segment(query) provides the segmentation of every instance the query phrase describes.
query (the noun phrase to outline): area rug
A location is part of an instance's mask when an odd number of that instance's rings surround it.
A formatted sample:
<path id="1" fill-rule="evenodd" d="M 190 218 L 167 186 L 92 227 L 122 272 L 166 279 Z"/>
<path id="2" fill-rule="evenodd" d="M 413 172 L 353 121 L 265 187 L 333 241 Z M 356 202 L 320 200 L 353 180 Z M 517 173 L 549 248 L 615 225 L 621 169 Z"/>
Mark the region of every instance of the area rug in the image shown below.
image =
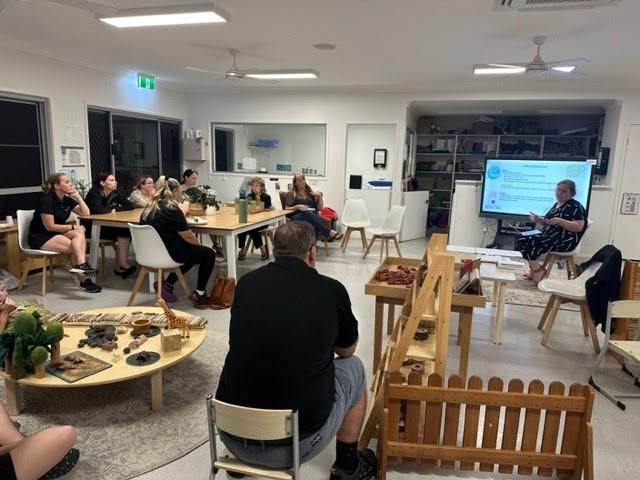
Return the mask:
<path id="1" fill-rule="evenodd" d="M 524 278 L 521 273 L 516 272 L 516 281 L 508 283 L 505 294 L 505 304 L 521 305 L 539 307 L 545 307 L 549 300 L 550 294 L 539 290 L 532 282 Z M 483 280 L 482 285 L 488 303 L 493 300 L 493 282 Z M 566 279 L 566 271 L 554 268 L 550 274 L 550 278 Z M 578 310 L 578 307 L 572 304 L 566 304 L 560 307 L 564 310 Z"/>
<path id="2" fill-rule="evenodd" d="M 28 434 L 54 424 L 70 424 L 76 427 L 78 432 L 77 446 L 81 453 L 79 464 L 64 479 L 75 480 L 92 478 L 110 480 L 131 478 L 166 464 L 184 455 L 204 443 L 208 438 L 205 404 L 205 398 L 208 393 L 215 391 L 228 346 L 228 340 L 225 335 L 208 330 L 204 343 L 189 358 L 163 371 L 164 408 L 154 413 L 150 408 L 150 378 L 146 377 L 97 387 L 47 389 L 22 387 L 24 412 L 13 418 L 22 424 L 21 433 Z M 4 388 L 0 386 L 0 400 L 6 404 Z"/>

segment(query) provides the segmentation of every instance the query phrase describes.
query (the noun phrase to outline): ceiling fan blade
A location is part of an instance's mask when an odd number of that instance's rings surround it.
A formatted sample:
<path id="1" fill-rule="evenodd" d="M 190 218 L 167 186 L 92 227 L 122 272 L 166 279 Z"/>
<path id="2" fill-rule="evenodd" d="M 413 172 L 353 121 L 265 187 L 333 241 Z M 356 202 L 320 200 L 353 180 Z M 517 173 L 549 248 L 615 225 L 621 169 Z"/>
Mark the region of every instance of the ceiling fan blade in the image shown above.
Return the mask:
<path id="1" fill-rule="evenodd" d="M 256 78 L 245 76 L 243 76 L 242 79 L 245 80 L 260 82 L 260 83 L 277 84 L 278 82 L 277 80 L 273 80 Z"/>
<path id="2" fill-rule="evenodd" d="M 193 71 L 207 73 L 219 75 L 225 75 L 225 72 L 218 72 L 200 68 L 188 66 L 184 68 L 191 71 Z"/>
<path id="3" fill-rule="evenodd" d="M 572 71 L 568 72 L 551 69 L 547 72 L 551 75 L 559 77 L 567 78 L 568 77 L 574 77 L 578 78 L 585 77 L 588 75 L 582 72 Z"/>
<path id="4" fill-rule="evenodd" d="M 525 72 L 525 67 L 521 65 L 515 64 L 477 64 L 473 66 L 473 73 L 476 75 L 506 75 L 521 74 Z"/>
<path id="5" fill-rule="evenodd" d="M 551 62 L 545 63 L 549 68 L 567 66 L 577 66 L 590 63 L 589 59 L 581 58 L 574 58 L 576 59 L 571 59 L 560 61 Z"/>
<path id="6" fill-rule="evenodd" d="M 511 68 L 517 68 L 526 66 L 526 63 L 508 63 L 510 64 L 502 63 L 492 63 L 490 64 L 486 64 L 486 66 L 490 67 Z"/>

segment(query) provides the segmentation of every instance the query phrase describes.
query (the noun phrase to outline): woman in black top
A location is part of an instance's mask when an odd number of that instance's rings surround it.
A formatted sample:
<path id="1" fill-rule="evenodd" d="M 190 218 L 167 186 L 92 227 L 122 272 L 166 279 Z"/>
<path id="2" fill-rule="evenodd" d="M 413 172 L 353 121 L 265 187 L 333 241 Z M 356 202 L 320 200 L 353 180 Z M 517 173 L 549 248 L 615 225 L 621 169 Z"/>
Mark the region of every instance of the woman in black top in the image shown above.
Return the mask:
<path id="1" fill-rule="evenodd" d="M 550 251 L 566 252 L 575 249 L 583 235 L 587 225 L 587 218 L 585 209 L 574 197 L 576 193 L 575 184 L 572 180 L 566 179 L 558 182 L 555 190 L 556 202 L 543 218 L 531 212 L 530 219 L 537 223 L 541 223 L 545 225 L 541 233 L 536 235 L 521 236 L 516 239 L 516 249 L 522 253 L 524 259 L 529 260 L 530 270 L 529 278 L 536 284 L 543 278 L 545 272 L 538 260 L 539 256 Z"/>
<path id="2" fill-rule="evenodd" d="M 158 181 L 159 186 L 148 205 L 141 213 L 140 224 L 153 226 L 161 238 L 171 258 L 175 261 L 184 264 L 179 268 L 183 273 L 188 271 L 194 264 L 199 264 L 196 288 L 189 297 L 196 308 L 208 308 L 209 300 L 206 294 L 206 288 L 215 264 L 215 254 L 211 248 L 200 245 L 196 236 L 189 228 L 185 216 L 178 203 L 181 197 L 181 188 L 177 180 L 170 178 L 164 182 Z M 163 283 L 162 297 L 167 301 L 177 301 L 172 289 L 178 277 L 172 272 Z"/>
<path id="3" fill-rule="evenodd" d="M 245 260 L 248 246 L 245 245 L 247 236 L 248 234 L 251 238 L 255 247 L 260 248 L 261 254 L 262 252 L 261 260 L 268 260 L 269 254 L 266 247 L 263 243 L 260 231 L 268 227 L 266 225 L 246 232 L 240 233 L 238 236 L 240 251 L 238 255 L 238 260 Z M 265 209 L 270 209 L 272 205 L 270 196 L 266 192 L 265 183 L 263 179 L 259 177 L 253 177 L 251 180 L 251 192 L 247 197 L 248 200 L 253 200 L 263 202 Z"/>
<path id="4" fill-rule="evenodd" d="M 85 200 L 92 214 L 99 214 L 120 211 L 132 210 L 135 206 L 123 195 L 117 191 L 117 182 L 113 174 L 107 173 L 99 173 L 94 178 L 92 187 L 86 195 Z M 100 238 L 104 240 L 116 241 L 114 273 L 120 275 L 123 279 L 126 278 L 135 272 L 136 266 L 129 266 L 128 257 L 131 236 L 128 228 L 108 227 L 101 227 Z M 91 221 L 83 221 L 89 232 L 91 231 Z"/>
<path id="5" fill-rule="evenodd" d="M 86 262 L 85 253 L 86 247 L 85 226 L 66 223 L 72 211 L 79 215 L 90 215 L 90 210 L 82 198 L 75 189 L 67 175 L 60 173 L 53 173 L 42 186 L 45 195 L 41 198 L 36 208 L 29 230 L 28 242 L 31 248 L 70 254 L 72 263 L 71 273 L 82 275 L 95 275 L 96 271 Z M 84 278 L 80 286 L 93 293 L 98 293 L 102 289 L 94 284 L 89 278 Z"/>

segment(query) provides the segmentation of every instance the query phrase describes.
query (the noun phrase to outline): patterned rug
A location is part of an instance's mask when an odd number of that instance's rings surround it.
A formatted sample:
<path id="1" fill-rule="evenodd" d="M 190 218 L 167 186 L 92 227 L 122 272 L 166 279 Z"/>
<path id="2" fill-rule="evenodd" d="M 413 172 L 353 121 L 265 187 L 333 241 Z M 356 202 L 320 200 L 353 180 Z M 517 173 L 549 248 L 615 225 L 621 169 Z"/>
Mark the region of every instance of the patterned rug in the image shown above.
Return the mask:
<path id="1" fill-rule="evenodd" d="M 157 412 L 150 411 L 150 381 L 148 377 L 97 387 L 48 389 L 22 387 L 24 412 L 13 418 L 22 424 L 21 433 L 28 434 L 53 424 L 71 424 L 78 429 L 77 446 L 81 453 L 79 464 L 64 479 L 69 480 L 96 478 L 108 480 L 125 479 L 147 472 L 177 459 L 204 443 L 208 438 L 205 398 L 208 393 L 215 391 L 228 346 L 227 336 L 208 330 L 205 340 L 199 349 L 183 362 L 163 370 L 164 408 Z M 0 386 L 0 401 L 6 403 L 4 388 Z"/>

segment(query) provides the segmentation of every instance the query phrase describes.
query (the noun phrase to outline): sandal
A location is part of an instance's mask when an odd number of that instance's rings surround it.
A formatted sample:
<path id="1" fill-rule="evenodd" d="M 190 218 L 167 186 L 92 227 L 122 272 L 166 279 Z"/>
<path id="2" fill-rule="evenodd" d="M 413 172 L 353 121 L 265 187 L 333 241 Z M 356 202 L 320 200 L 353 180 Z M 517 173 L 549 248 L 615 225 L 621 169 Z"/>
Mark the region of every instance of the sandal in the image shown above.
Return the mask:
<path id="1" fill-rule="evenodd" d="M 270 253 L 266 252 L 261 255 L 261 259 L 262 261 L 269 260 L 269 254 Z"/>
<path id="2" fill-rule="evenodd" d="M 79 459 L 79 450 L 75 448 L 71 448 L 58 464 L 57 464 L 44 475 L 45 476 L 40 477 L 40 480 L 47 479 L 52 479 L 60 477 L 68 473 L 77 463 Z"/>
<path id="3" fill-rule="evenodd" d="M 344 236 L 344 234 L 337 232 L 336 233 L 336 234 L 332 236 L 329 237 L 331 241 L 335 240 L 339 240 L 343 238 Z"/>
<path id="4" fill-rule="evenodd" d="M 542 266 L 538 267 L 540 268 L 530 270 L 530 271 L 524 273 L 523 276 L 525 279 L 529 280 L 533 280 L 535 276 L 535 274 L 541 270 L 543 270 Z"/>
<path id="5" fill-rule="evenodd" d="M 240 261 L 244 261 L 246 258 L 246 253 L 243 253 L 241 250 L 238 254 L 237 260 Z"/>

